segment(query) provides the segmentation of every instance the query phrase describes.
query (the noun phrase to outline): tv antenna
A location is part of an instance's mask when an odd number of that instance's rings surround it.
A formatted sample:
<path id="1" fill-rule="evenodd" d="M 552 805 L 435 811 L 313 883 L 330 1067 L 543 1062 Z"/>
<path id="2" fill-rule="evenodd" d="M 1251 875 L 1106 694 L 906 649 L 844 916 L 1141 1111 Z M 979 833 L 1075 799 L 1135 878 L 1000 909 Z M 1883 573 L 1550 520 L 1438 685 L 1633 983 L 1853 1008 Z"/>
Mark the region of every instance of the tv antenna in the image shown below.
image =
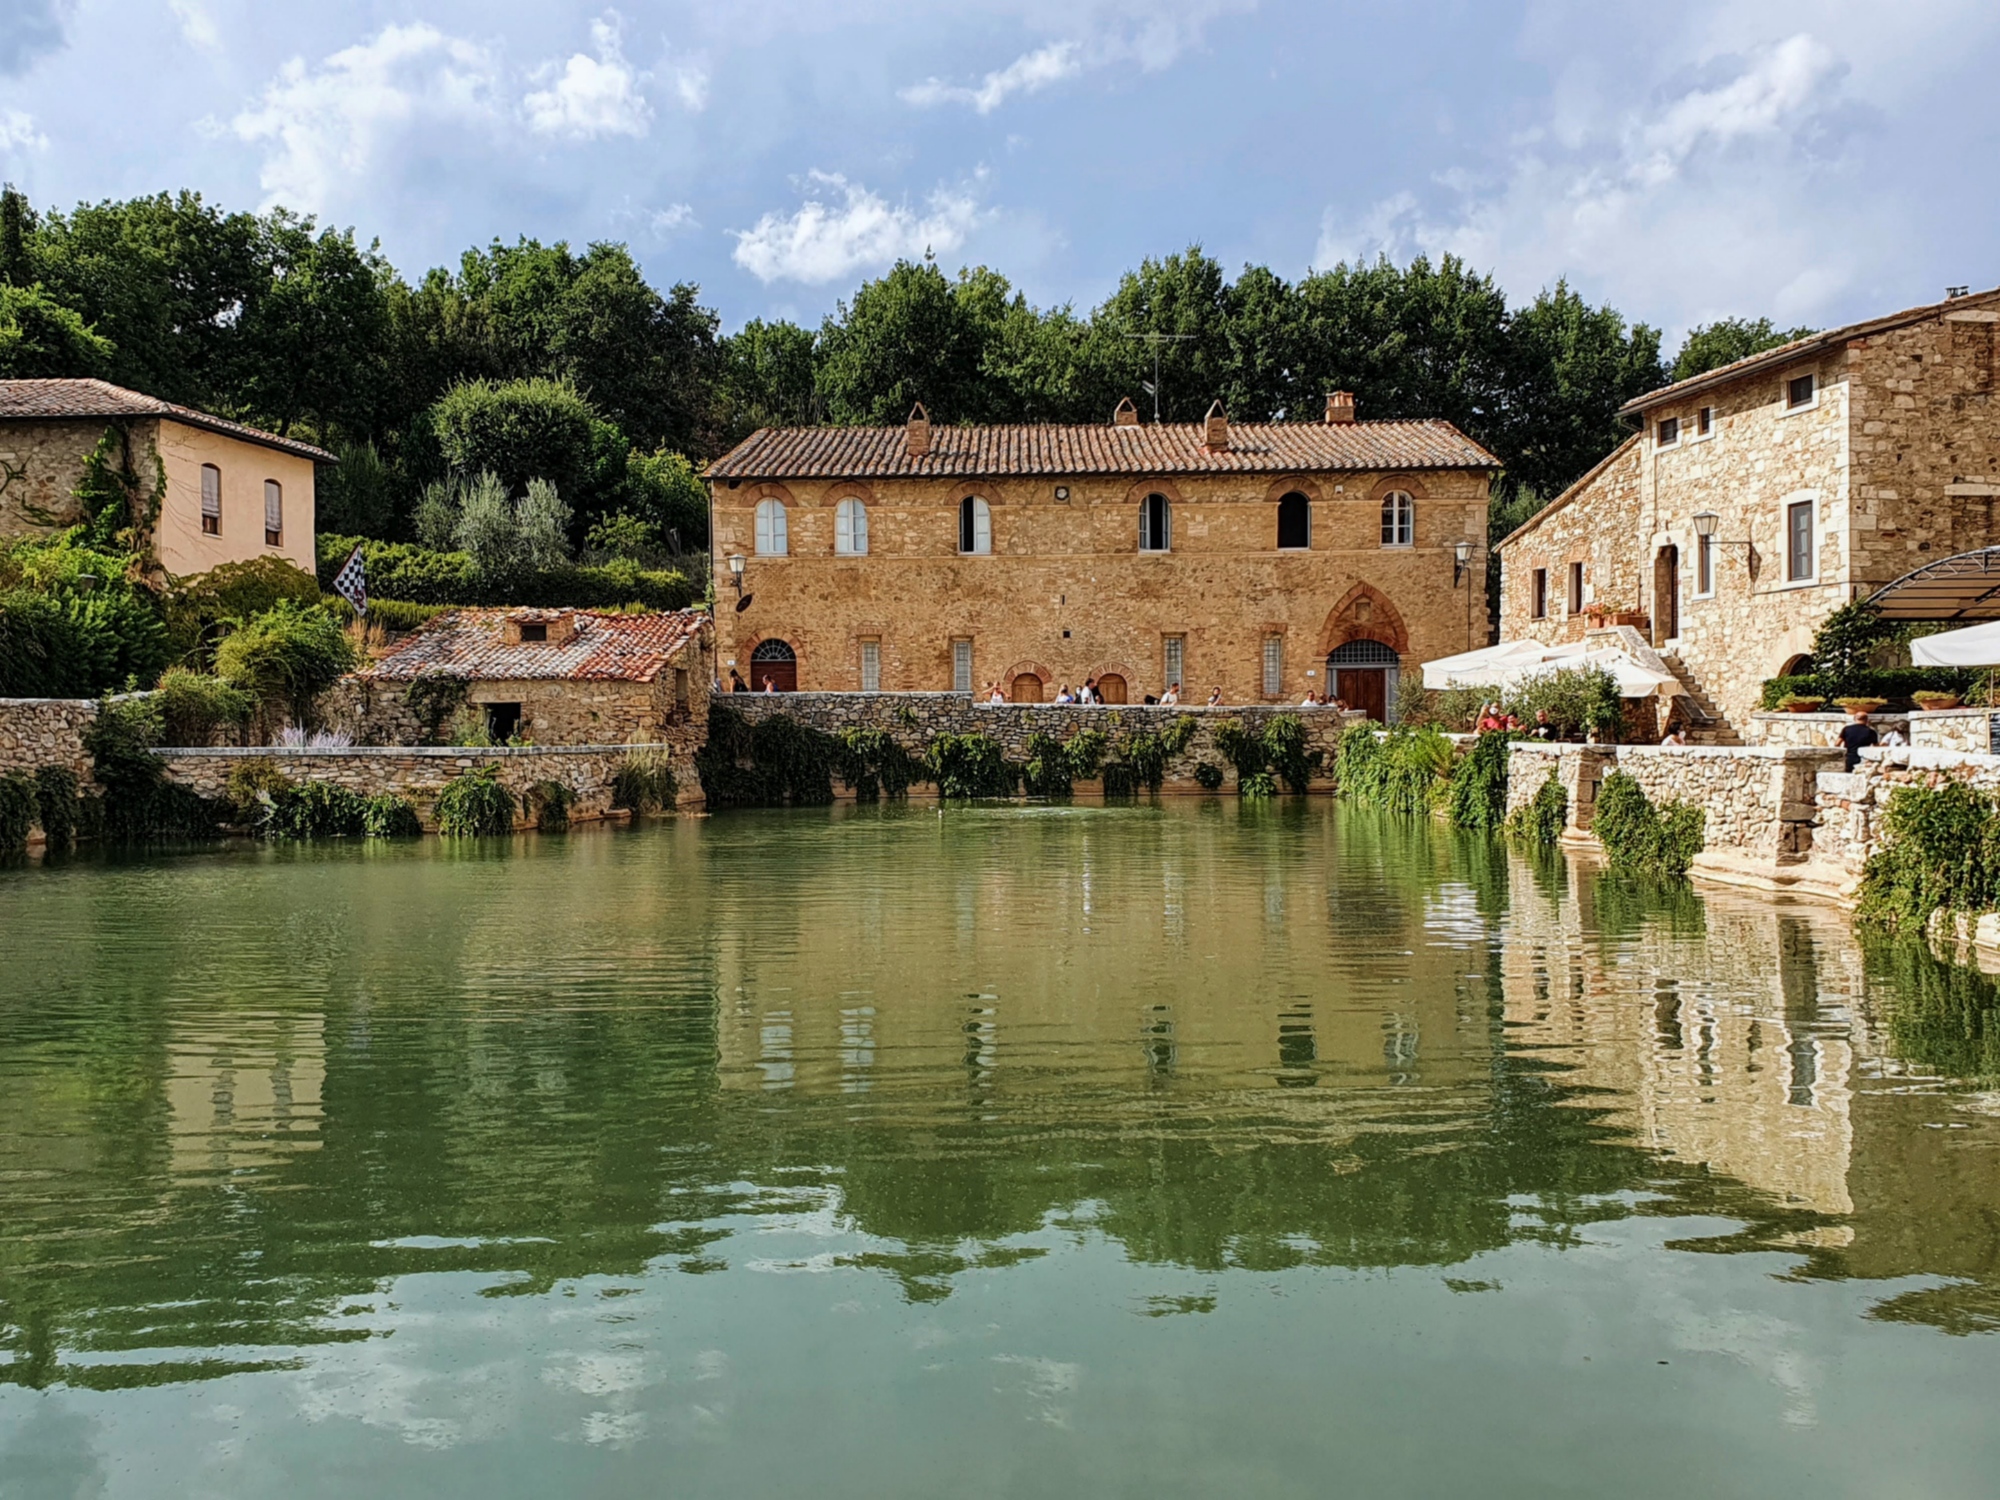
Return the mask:
<path id="1" fill-rule="evenodd" d="M 1142 388 L 1152 397 L 1154 421 L 1157 425 L 1161 420 L 1160 395 L 1160 350 L 1163 343 L 1173 341 L 1193 341 L 1197 336 L 1147 332 L 1127 332 L 1124 336 L 1130 339 L 1146 343 L 1151 347 L 1153 360 L 1153 380 L 1149 382 L 1141 381 Z"/>

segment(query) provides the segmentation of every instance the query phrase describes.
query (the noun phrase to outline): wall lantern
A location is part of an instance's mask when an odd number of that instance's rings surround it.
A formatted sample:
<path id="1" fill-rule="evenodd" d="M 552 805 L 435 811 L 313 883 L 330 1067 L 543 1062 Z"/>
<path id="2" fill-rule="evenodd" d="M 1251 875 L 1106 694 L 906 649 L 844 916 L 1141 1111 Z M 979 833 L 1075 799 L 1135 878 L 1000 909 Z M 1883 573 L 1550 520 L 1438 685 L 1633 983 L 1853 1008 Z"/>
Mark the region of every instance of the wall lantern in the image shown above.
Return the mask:
<path id="1" fill-rule="evenodd" d="M 1693 525 L 1697 535 L 1704 539 L 1710 539 L 1714 537 L 1719 521 L 1718 513 L 1705 511 L 1693 515 Z"/>
<path id="2" fill-rule="evenodd" d="M 1758 576 L 1760 559 L 1751 539 L 1746 539 L 1739 542 L 1721 540 L 1716 537 L 1720 517 L 1710 510 L 1694 514 L 1692 523 L 1697 536 L 1706 542 L 1711 542 L 1716 546 L 1742 546 L 1746 551 L 1746 568 L 1753 583 Z"/>
<path id="3" fill-rule="evenodd" d="M 1454 580 L 1453 587 L 1456 588 L 1463 577 L 1470 559 L 1473 545 L 1470 540 L 1460 540 L 1453 544 L 1454 568 Z"/>
<path id="4" fill-rule="evenodd" d="M 734 587 L 737 594 L 742 594 L 744 576 L 747 564 L 744 554 L 730 554 L 727 560 Z"/>

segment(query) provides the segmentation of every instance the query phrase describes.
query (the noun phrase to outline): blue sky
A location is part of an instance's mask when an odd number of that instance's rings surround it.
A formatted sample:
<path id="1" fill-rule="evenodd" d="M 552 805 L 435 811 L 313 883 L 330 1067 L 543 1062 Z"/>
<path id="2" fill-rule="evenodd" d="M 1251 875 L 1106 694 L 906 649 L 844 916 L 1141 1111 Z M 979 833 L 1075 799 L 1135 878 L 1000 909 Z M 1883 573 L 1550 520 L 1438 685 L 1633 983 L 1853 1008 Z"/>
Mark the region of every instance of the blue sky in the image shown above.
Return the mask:
<path id="1" fill-rule="evenodd" d="M 1995 0 L 1686 0 L 1676 8 L 1611 0 L 1430 0 L 1402 5 L 1229 0 L 772 0 L 719 4 L 402 0 L 312 6 L 263 0 L 5 0 L 0 6 L 0 170 L 44 204 L 192 186 L 227 207 L 284 204 L 373 236 L 408 275 L 494 237 L 628 241 L 656 281 L 694 280 L 732 328 L 753 315 L 816 320 L 859 280 L 930 246 L 945 265 L 992 264 L 1039 302 L 1095 303 L 1139 258 L 1200 242 L 1232 268 L 1256 260 L 1290 276 L 1358 254 L 1455 251 L 1496 274 L 1517 303 L 1558 278 L 1670 331 L 1732 312 L 1824 325 L 1937 298 L 1947 284 L 2000 282 L 2000 118 L 1990 105 L 2000 26 Z"/>

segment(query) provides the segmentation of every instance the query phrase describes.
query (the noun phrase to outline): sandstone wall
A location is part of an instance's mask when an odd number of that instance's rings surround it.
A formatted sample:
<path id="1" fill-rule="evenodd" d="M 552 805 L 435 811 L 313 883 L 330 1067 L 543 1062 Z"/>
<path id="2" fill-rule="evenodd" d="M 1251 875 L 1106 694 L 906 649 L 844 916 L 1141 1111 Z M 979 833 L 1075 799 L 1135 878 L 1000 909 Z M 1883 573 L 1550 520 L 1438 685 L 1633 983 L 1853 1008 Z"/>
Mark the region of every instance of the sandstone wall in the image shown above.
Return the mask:
<path id="1" fill-rule="evenodd" d="M 1630 439 L 1579 484 L 1549 504 L 1532 530 L 1506 544 L 1502 552 L 1501 637 L 1506 640 L 1530 639 L 1553 643 L 1581 640 L 1587 627 L 1585 614 L 1569 609 L 1570 564 L 1583 564 L 1583 605 L 1616 611 L 1642 611 L 1645 591 L 1640 575 L 1644 552 L 1633 540 L 1645 523 L 1640 485 L 1640 438 Z M 1547 614 L 1538 618 L 1533 613 L 1533 575 L 1538 568 L 1547 572 Z"/>
<path id="2" fill-rule="evenodd" d="M 1109 672 L 1125 678 L 1132 702 L 1163 691 L 1168 637 L 1181 639 L 1183 695 L 1203 698 L 1216 685 L 1232 703 L 1291 702 L 1324 685 L 1327 653 L 1351 639 L 1378 640 L 1399 654 L 1406 675 L 1426 660 L 1487 643 L 1483 573 L 1487 479 L 1480 471 L 1370 474 L 1037 477 L 1033 479 L 715 484 L 715 545 L 717 598 L 735 601 L 727 556 L 744 555 L 747 610 L 719 614 L 718 660 L 752 680 L 751 654 L 762 640 L 784 641 L 796 652 L 801 689 L 859 691 L 863 642 L 879 648 L 882 691 L 936 691 L 953 687 L 953 641 L 971 641 L 973 687 L 1034 677 L 1046 702 L 1061 686 Z M 1307 494 L 1311 507 L 1311 547 L 1281 551 L 1276 548 L 1277 499 L 1292 489 Z M 972 493 L 991 505 L 992 556 L 957 553 L 958 502 Z M 1380 543 L 1381 494 L 1395 487 L 1415 498 L 1415 546 L 1395 548 Z M 1155 490 L 1172 502 L 1172 551 L 1137 551 L 1139 504 Z M 846 497 L 867 505 L 869 555 L 834 555 L 835 508 Z M 787 507 L 789 556 L 759 556 L 755 545 L 754 508 L 767 497 Z M 1262 675 L 1264 640 L 1282 640 L 1282 690 L 1266 699 Z M 1456 578 L 1451 546 L 1462 539 L 1474 544 L 1470 568 Z"/>
<path id="3" fill-rule="evenodd" d="M 810 727 L 834 734 L 853 727 L 886 730 L 907 752 L 920 753 L 939 735 L 980 733 L 999 741 L 1008 760 L 1025 761 L 1028 737 L 1039 732 L 1065 741 L 1082 730 L 1095 727 L 1110 735 L 1115 746 L 1121 734 L 1159 732 L 1180 719 L 1192 719 L 1198 727 L 1183 752 L 1168 763 L 1164 792 L 1200 792 L 1193 768 L 1204 760 L 1219 765 L 1234 783 L 1234 772 L 1214 744 L 1214 726 L 1232 717 L 1255 729 L 1282 712 L 1296 714 L 1307 727 L 1309 747 L 1325 751 L 1325 774 L 1313 783 L 1316 790 L 1332 789 L 1332 764 L 1341 733 L 1348 724 L 1365 722 L 1365 715 L 1326 708 L 1242 706 L 1211 709 L 1182 707 L 985 704 L 954 693 L 865 694 L 854 693 L 732 694 L 725 701 L 752 721 L 783 713 Z"/>
<path id="4" fill-rule="evenodd" d="M 492 703 L 519 703 L 522 736 L 542 746 L 654 742 L 694 747 L 704 741 L 710 685 L 701 659 L 690 654 L 686 703 L 681 703 L 671 667 L 657 682 L 566 680 L 482 681 L 469 685 L 467 705 L 481 713 Z M 374 746 L 421 745 L 425 730 L 408 704 L 406 683 L 348 676 L 323 697 L 318 708 L 327 727 L 349 734 L 357 744 Z"/>
<path id="5" fill-rule="evenodd" d="M 0 699 L 0 776 L 16 771 L 32 772 L 44 765 L 59 765 L 69 769 L 85 782 L 91 777 L 92 759 L 83 748 L 81 734 L 95 719 L 98 705 L 95 700 L 33 699 Z"/>
<path id="6" fill-rule="evenodd" d="M 0 536 L 50 535 L 83 519 L 72 493 L 82 473 L 83 463 L 111 424 L 104 420 L 86 421 L 10 421 L 0 424 Z"/>
<path id="7" fill-rule="evenodd" d="M 1740 725 L 1744 740 L 1751 745 L 1804 748 L 1826 748 L 1849 719 L 1843 711 L 1802 714 L 1760 711 L 1752 714 Z M 1880 733 L 1895 728 L 1910 737 L 1915 716 L 1895 713 L 1871 714 L 1871 721 Z"/>
<path id="8" fill-rule="evenodd" d="M 296 782 L 321 781 L 338 784 L 365 796 L 391 792 L 412 799 L 427 829 L 435 826 L 435 799 L 449 778 L 480 765 L 498 765 L 500 782 L 518 797 L 537 781 L 552 780 L 568 785 L 578 798 L 571 818 L 586 821 L 624 815 L 611 810 L 612 786 L 619 764 L 635 751 L 660 749 L 650 744 L 558 747 L 356 747 L 336 749 L 252 748 L 160 751 L 168 778 L 212 799 L 223 796 L 231 773 L 249 761 L 269 765 Z M 678 749 L 670 754 L 679 790 L 677 806 L 696 809 L 704 802 L 690 753 Z M 533 826 L 525 812 L 516 826 Z"/>

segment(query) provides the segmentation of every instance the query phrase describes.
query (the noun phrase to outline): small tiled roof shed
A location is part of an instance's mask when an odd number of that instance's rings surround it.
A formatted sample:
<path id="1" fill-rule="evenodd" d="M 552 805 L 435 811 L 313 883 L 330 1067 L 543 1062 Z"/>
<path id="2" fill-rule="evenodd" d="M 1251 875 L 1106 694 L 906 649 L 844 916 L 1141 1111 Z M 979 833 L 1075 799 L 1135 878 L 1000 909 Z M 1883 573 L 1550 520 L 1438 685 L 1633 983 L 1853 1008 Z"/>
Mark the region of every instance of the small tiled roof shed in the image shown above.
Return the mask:
<path id="1" fill-rule="evenodd" d="M 632 615 L 618 613 L 548 609 L 462 609 L 438 616 L 356 675 L 366 680 L 408 681 L 425 672 L 438 671 L 476 681 L 654 682 L 699 636 L 709 617 L 701 610 Z"/>

